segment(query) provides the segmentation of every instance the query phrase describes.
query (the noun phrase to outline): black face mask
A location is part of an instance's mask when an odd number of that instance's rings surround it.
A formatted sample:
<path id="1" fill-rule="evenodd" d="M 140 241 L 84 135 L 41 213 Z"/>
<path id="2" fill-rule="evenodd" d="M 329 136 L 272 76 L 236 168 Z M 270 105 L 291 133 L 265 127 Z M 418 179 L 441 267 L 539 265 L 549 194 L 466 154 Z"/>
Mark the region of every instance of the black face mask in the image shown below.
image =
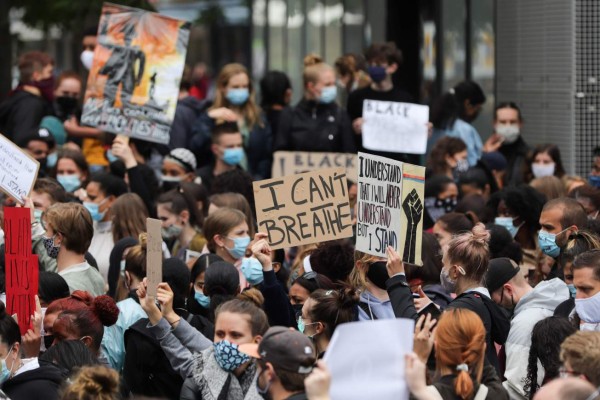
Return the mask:
<path id="1" fill-rule="evenodd" d="M 75 114 L 75 112 L 78 106 L 78 101 L 76 98 L 65 96 L 59 96 L 55 100 L 61 112 L 64 117 L 68 117 Z"/>
<path id="2" fill-rule="evenodd" d="M 163 181 L 162 184 L 162 190 L 163 192 L 167 192 L 178 187 L 178 185 L 182 182 L 176 181 Z"/>
<path id="3" fill-rule="evenodd" d="M 49 349 L 52 345 L 54 341 L 54 335 L 51 334 L 43 336 L 44 344 L 46 349 Z"/>
<path id="4" fill-rule="evenodd" d="M 302 312 L 303 304 L 293 304 L 292 307 L 294 311 L 296 319 L 300 316 Z"/>
<path id="5" fill-rule="evenodd" d="M 367 278 L 374 284 L 382 290 L 386 290 L 386 282 L 389 278 L 389 276 L 386 265 L 386 262 L 382 261 L 378 261 L 371 264 L 368 269 L 367 274 Z"/>

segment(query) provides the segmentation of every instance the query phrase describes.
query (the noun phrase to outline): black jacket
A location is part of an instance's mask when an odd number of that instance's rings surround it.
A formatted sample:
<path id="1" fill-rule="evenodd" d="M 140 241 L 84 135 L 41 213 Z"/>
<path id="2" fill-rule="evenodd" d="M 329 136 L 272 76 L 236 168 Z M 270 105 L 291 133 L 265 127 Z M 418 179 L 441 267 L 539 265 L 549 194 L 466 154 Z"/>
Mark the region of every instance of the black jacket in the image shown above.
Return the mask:
<path id="1" fill-rule="evenodd" d="M 462 294 L 448 304 L 448 308 L 464 308 L 473 311 L 479 315 L 486 329 L 486 358 L 496 369 L 501 376 L 499 362 L 495 349 L 494 342 L 500 344 L 505 344 L 510 327 L 510 322 L 504 311 L 489 298 L 476 292 L 469 292 Z M 400 275 L 390 278 L 386 283 L 387 289 L 395 316 L 398 318 L 410 318 L 416 321 L 418 318 L 418 314 L 415 310 L 413 297 L 404 275 Z"/>
<path id="2" fill-rule="evenodd" d="M 501 146 L 498 151 L 507 159 L 507 168 L 503 179 L 505 186 L 515 186 L 524 183 L 524 178 L 525 166 L 530 148 L 520 135 L 519 138 L 514 143 Z"/>
<path id="3" fill-rule="evenodd" d="M 193 126 L 196 120 L 200 115 L 211 103 L 206 100 L 200 100 L 192 96 L 188 96 L 178 101 L 173 121 L 171 125 L 170 134 L 169 147 L 170 149 L 181 148 L 188 148 L 191 139 L 193 135 Z"/>
<path id="4" fill-rule="evenodd" d="M 42 363 L 39 368 L 21 373 L 14 377 L 8 380 L 2 385 L 2 389 L 11 400 L 25 400 L 38 399 L 53 400 L 59 398 L 59 389 L 64 379 L 60 369 L 52 364 Z"/>
<path id="5" fill-rule="evenodd" d="M 43 98 L 35 95 L 23 90 L 15 90 L 5 101 L 0 104 L 0 132 L 19 146 L 24 146 L 28 140 L 28 136 L 37 128 L 38 128 L 42 118 L 50 112 L 49 106 Z"/>
<path id="6" fill-rule="evenodd" d="M 495 400 L 508 400 L 509 396 L 507 392 L 503 387 L 501 381 L 492 366 L 486 363 L 484 366 L 481 379 L 481 383 L 487 387 L 488 391 L 487 395 L 484 399 Z M 438 391 L 443 399 L 459 400 L 460 398 L 455 393 L 454 385 L 455 375 L 447 375 L 442 377 L 437 381 L 432 384 Z M 474 396 L 480 388 L 480 384 L 474 384 Z"/>
<path id="7" fill-rule="evenodd" d="M 274 151 L 281 151 L 338 152 L 349 153 L 356 153 L 356 147 L 350 121 L 347 113 L 334 103 L 328 104 L 321 104 L 303 99 L 294 108 L 287 108 L 282 111 L 279 122 L 279 129 L 275 138 Z"/>

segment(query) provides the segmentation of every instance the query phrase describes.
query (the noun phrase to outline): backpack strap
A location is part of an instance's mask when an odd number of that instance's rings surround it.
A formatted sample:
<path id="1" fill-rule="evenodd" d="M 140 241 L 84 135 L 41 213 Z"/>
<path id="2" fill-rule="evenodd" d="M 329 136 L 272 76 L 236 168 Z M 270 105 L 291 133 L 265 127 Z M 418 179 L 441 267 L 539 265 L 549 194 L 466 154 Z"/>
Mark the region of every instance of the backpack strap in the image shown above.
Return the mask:
<path id="1" fill-rule="evenodd" d="M 485 400 L 487 397 L 489 390 L 487 386 L 483 384 L 480 384 L 479 388 L 473 400 Z"/>
<path id="2" fill-rule="evenodd" d="M 372 311 L 369 306 L 365 303 L 363 302 L 359 302 L 358 305 L 359 308 L 364 311 L 367 316 L 372 320 L 376 320 L 378 319 L 376 315 L 372 313 Z"/>

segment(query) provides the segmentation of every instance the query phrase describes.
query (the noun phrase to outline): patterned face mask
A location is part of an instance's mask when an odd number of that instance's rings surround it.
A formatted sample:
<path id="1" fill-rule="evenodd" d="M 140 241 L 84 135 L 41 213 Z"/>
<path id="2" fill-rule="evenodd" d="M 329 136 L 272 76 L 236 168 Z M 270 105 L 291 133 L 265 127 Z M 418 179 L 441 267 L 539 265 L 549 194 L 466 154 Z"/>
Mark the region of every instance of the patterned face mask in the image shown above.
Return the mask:
<path id="1" fill-rule="evenodd" d="M 233 344 L 226 340 L 221 341 L 213 344 L 214 348 L 214 354 L 217 362 L 222 369 L 229 372 L 234 371 L 234 370 L 250 360 L 249 356 L 243 353 L 238 350 L 238 345 Z"/>

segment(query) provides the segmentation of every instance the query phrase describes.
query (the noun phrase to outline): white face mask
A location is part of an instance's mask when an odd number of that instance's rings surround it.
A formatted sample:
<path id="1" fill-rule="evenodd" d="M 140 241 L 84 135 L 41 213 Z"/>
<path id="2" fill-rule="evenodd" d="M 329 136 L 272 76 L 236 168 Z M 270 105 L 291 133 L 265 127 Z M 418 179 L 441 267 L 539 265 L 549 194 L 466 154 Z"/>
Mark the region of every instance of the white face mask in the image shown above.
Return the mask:
<path id="1" fill-rule="evenodd" d="M 600 322 L 600 292 L 588 298 L 582 299 L 575 299 L 575 305 L 576 311 L 578 315 L 583 322 L 595 324 Z"/>
<path id="2" fill-rule="evenodd" d="M 88 70 L 90 70 L 93 64 L 94 52 L 90 50 L 84 50 L 81 54 L 80 59 L 84 67 Z"/>
<path id="3" fill-rule="evenodd" d="M 537 163 L 533 163 L 532 166 L 532 171 L 535 178 L 539 178 L 547 176 L 553 176 L 555 171 L 555 163 L 545 164 Z"/>
<path id="4" fill-rule="evenodd" d="M 495 124 L 495 130 L 497 134 L 504 138 L 504 143 L 511 144 L 515 142 L 518 138 L 520 133 L 520 129 L 518 125 L 508 124 Z"/>

